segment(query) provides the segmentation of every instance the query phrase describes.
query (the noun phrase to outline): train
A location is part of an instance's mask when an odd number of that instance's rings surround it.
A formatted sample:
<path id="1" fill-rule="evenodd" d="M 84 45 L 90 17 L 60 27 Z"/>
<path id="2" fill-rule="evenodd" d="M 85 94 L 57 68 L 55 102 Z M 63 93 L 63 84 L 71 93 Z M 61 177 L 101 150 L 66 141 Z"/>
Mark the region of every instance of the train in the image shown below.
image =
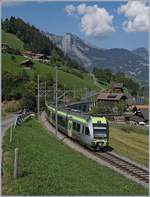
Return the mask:
<path id="1" fill-rule="evenodd" d="M 107 119 L 104 117 L 100 117 L 88 115 L 73 111 L 71 109 L 67 110 L 57 110 L 58 126 L 58 130 L 74 140 L 87 147 L 94 150 L 101 150 L 107 148 L 109 145 L 109 125 Z M 56 110 L 54 106 L 49 106 L 46 102 L 46 112 L 48 121 L 53 125 L 56 126 L 55 117 L 56 119 Z"/>

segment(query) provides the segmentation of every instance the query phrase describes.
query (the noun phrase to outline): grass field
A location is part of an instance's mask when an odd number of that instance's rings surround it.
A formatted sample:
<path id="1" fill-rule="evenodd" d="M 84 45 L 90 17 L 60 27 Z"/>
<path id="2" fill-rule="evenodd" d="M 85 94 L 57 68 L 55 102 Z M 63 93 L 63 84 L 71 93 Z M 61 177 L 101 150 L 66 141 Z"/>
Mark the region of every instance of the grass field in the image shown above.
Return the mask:
<path id="1" fill-rule="evenodd" d="M 16 49 L 23 50 L 23 47 L 24 43 L 14 35 L 10 33 L 8 33 L 2 30 L 2 41 L 3 43 L 7 43 L 9 47 Z"/>
<path id="2" fill-rule="evenodd" d="M 88 88 L 92 90 L 95 89 L 99 89 L 95 85 L 91 78 L 89 74 L 85 73 L 83 73 L 83 78 L 78 77 L 70 73 L 65 72 L 61 70 L 58 70 L 58 80 L 60 84 L 61 84 L 67 88 L 74 88 L 79 89 Z M 21 62 L 22 61 L 26 59 L 23 56 L 15 55 L 15 60 L 13 61 L 10 54 L 2 54 L 2 70 L 4 71 L 8 71 L 14 73 L 19 74 L 23 69 L 20 64 Z M 34 60 L 34 69 L 26 70 L 26 71 L 31 78 L 33 77 L 35 73 L 37 73 L 44 77 L 46 75 L 50 72 L 52 73 L 53 78 L 55 78 L 55 68 L 51 66 L 44 64 Z M 103 86 L 102 87 L 103 89 Z"/>
<path id="3" fill-rule="evenodd" d="M 105 85 L 101 84 L 100 83 L 100 88 L 97 88 L 97 87 L 94 83 L 89 74 L 85 73 L 84 75 L 83 73 L 83 78 L 77 77 L 77 76 L 70 73 L 65 72 L 61 70 L 59 70 L 58 73 L 59 78 L 59 83 L 66 87 L 67 88 L 72 88 L 81 89 L 85 88 L 92 89 L 103 89 Z M 22 72 L 22 67 L 20 66 L 20 62 L 27 59 L 21 56 L 12 55 L 15 56 L 15 61 L 12 61 L 11 55 L 9 54 L 2 54 L 2 70 L 9 71 L 18 74 L 21 72 Z M 44 76 L 49 72 L 51 72 L 54 78 L 55 72 L 55 71 L 53 67 L 48 65 L 46 65 L 37 61 L 33 61 L 34 63 L 34 69 L 28 70 L 27 71 L 27 72 L 31 78 L 33 77 L 34 73 L 41 74 L 39 75 Z M 23 45 L 24 43 L 14 35 L 6 32 L 4 31 L 2 31 L 2 41 L 3 43 L 7 43 L 9 46 L 13 48 L 22 50 L 23 49 Z"/>
<path id="4" fill-rule="evenodd" d="M 5 195 L 148 195 L 148 190 L 140 185 L 129 180 L 110 169 L 106 167 L 102 166 L 98 164 L 94 161 L 88 159 L 79 153 L 74 151 L 59 141 L 52 135 L 48 134 L 47 130 L 41 127 L 40 123 L 36 119 L 32 119 L 24 122 L 22 126 L 18 127 L 14 131 L 14 139 L 12 144 L 9 143 L 9 132 L 7 131 L 3 141 L 4 161 L 4 174 L 2 182 L 2 194 Z M 13 169 L 12 167 L 13 163 L 13 153 L 16 146 L 20 149 L 20 165 L 19 169 L 20 173 L 20 178 L 16 180 L 12 177 Z"/>
<path id="5" fill-rule="evenodd" d="M 127 157 L 137 162 L 146 165 L 144 166 L 148 166 L 148 128 L 144 128 L 136 126 L 122 125 L 113 125 L 111 126 L 110 127 L 110 144 L 114 149 L 115 152 L 119 154 Z"/>

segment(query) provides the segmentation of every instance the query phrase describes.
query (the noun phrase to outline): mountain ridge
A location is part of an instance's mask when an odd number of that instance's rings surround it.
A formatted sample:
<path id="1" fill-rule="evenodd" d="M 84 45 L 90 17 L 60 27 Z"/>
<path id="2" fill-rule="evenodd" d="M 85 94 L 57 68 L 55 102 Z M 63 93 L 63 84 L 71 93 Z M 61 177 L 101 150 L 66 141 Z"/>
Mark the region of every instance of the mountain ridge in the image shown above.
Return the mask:
<path id="1" fill-rule="evenodd" d="M 95 46 L 92 46 L 92 44 L 86 42 L 77 36 L 71 33 L 67 33 L 63 36 L 59 36 L 54 34 L 45 33 L 46 36 L 50 38 L 51 41 L 67 55 L 85 66 L 85 67 L 88 71 L 92 71 L 94 67 L 101 68 L 109 68 L 114 72 L 120 71 L 125 72 L 125 74 L 133 76 L 139 79 L 140 80 L 147 80 L 148 82 L 148 56 L 147 58 L 148 53 L 145 52 L 144 49 L 139 51 L 138 49 L 132 50 L 130 50 L 122 48 L 113 48 L 109 49 L 99 48 Z"/>

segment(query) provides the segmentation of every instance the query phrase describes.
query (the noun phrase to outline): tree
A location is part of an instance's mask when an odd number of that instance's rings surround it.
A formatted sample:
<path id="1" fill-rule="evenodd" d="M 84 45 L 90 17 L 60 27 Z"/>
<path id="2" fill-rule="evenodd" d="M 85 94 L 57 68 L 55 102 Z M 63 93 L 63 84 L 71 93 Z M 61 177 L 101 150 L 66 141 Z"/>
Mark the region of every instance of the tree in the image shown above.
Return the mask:
<path id="1" fill-rule="evenodd" d="M 14 55 L 12 55 L 11 58 L 12 61 L 15 61 L 16 59 Z"/>
<path id="2" fill-rule="evenodd" d="M 105 82 L 110 83 L 110 82 L 112 78 L 112 71 L 109 69 L 105 69 L 95 68 L 94 67 L 93 72 L 100 83 L 101 82 Z"/>
<path id="3" fill-rule="evenodd" d="M 52 53 L 50 60 L 52 65 L 54 66 L 58 66 L 58 67 L 62 66 L 62 61 L 60 57 L 57 53 L 56 50 L 53 50 Z"/>
<path id="4" fill-rule="evenodd" d="M 36 111 L 36 90 L 35 92 L 36 88 L 36 83 L 34 81 L 31 81 L 27 82 L 24 86 L 24 92 L 23 101 L 22 103 L 23 107 L 24 107 L 28 110 L 32 111 Z"/>

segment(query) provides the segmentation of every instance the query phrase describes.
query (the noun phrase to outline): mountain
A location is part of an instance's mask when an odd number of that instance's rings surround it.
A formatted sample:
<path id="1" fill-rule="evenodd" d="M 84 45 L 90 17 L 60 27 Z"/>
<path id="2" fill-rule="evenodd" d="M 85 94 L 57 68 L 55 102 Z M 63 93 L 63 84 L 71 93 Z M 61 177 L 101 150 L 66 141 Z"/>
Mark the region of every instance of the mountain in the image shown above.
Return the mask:
<path id="1" fill-rule="evenodd" d="M 58 36 L 53 34 L 45 33 L 46 36 L 50 38 L 50 40 L 67 55 L 72 58 L 73 58 L 79 62 L 79 63 L 84 64 L 85 68 L 90 71 L 95 67 L 102 68 L 110 68 L 113 72 L 117 72 L 120 71 L 125 72 L 125 74 L 133 76 L 140 80 L 144 80 L 148 81 L 148 59 L 146 59 L 142 52 L 140 53 L 136 51 L 132 51 L 125 49 L 121 48 L 117 48 L 107 49 L 98 48 L 84 41 L 77 36 L 70 33 L 68 33 L 63 36 Z"/>
<path id="2" fill-rule="evenodd" d="M 149 51 L 145 48 L 136 48 L 138 49 L 134 49 L 132 52 L 137 55 L 138 55 L 147 60 L 148 60 L 149 56 Z"/>

